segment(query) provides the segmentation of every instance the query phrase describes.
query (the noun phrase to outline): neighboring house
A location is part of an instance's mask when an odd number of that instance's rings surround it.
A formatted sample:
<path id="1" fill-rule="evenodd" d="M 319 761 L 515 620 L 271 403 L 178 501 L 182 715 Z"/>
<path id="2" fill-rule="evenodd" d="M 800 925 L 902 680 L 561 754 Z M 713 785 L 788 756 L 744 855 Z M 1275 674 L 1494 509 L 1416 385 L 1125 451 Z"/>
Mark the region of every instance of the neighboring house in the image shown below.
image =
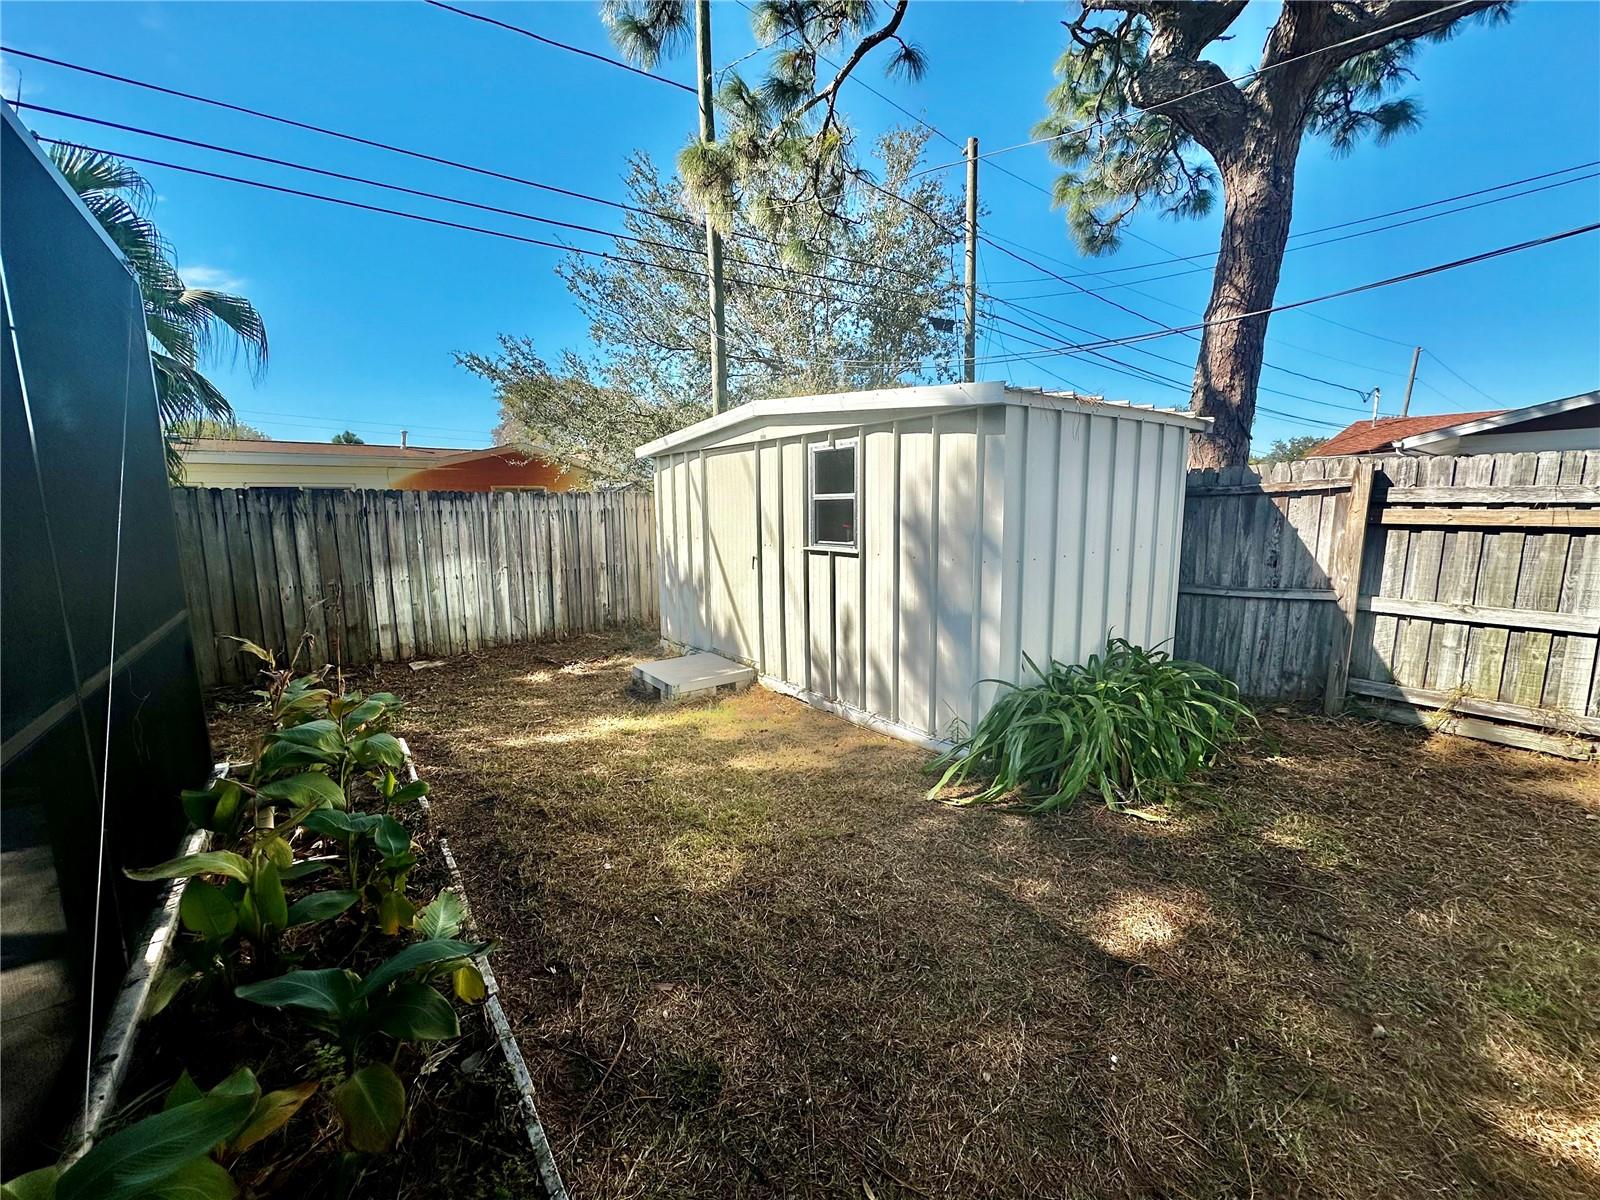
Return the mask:
<path id="1" fill-rule="evenodd" d="M 307 487 L 487 492 L 504 490 L 569 491 L 589 486 L 583 472 L 566 468 L 538 450 L 510 445 L 474 450 L 388 445 L 213 439 L 196 439 L 180 444 L 187 485 L 202 487 Z"/>
<path id="2" fill-rule="evenodd" d="M 1507 452 L 1579 450 L 1600 450 L 1600 391 L 1592 391 L 1520 409 L 1385 418 L 1358 421 L 1310 451 L 1306 457 L 1403 454 L 1462 455 Z"/>
<path id="3" fill-rule="evenodd" d="M 994 699 L 997 678 L 1018 683 L 1031 675 L 1025 661 L 1078 663 L 1103 650 L 1108 633 L 1154 647 L 1173 636 L 1188 441 L 1210 422 L 1191 415 L 986 382 L 759 401 L 732 408 L 638 449 L 654 465 L 663 638 L 754 665 L 768 685 L 878 728 L 923 742 L 975 725 Z"/>

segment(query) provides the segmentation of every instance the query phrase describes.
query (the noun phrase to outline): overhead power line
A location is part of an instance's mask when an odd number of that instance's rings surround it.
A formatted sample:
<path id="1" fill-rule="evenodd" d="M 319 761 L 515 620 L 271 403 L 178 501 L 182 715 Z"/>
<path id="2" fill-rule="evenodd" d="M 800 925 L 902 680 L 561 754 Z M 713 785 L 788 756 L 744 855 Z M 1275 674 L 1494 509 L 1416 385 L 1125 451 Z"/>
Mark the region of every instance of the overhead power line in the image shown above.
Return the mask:
<path id="1" fill-rule="evenodd" d="M 1294 231 L 1288 236 L 1293 239 L 1337 230 L 1443 205 L 1537 182 L 1578 171 L 1600 166 L 1600 159 L 1585 162 L 1440 198 L 1313 228 Z M 1102 277 L 1154 268 L 1201 258 L 1215 258 L 1218 252 L 1210 251 L 1194 255 L 1169 254 L 1166 258 L 1130 265 L 1080 272 L 1079 278 Z M 1133 282 L 1147 282 L 1151 280 L 1137 280 Z"/>
<path id="2" fill-rule="evenodd" d="M 877 89 L 853 72 L 849 78 L 883 101 L 909 117 L 952 146 L 962 148 L 962 143 L 931 122 L 915 114 Z M 938 218 L 924 208 L 907 199 L 889 191 L 869 179 L 863 180 L 868 186 L 921 212 L 924 216 L 933 221 L 951 237 L 958 237 L 958 233 L 938 223 Z M 1021 257 L 1016 251 L 1007 249 L 996 242 L 993 235 L 985 233 L 978 236 L 980 241 L 1031 266 L 1036 270 L 1042 270 L 1050 277 L 1071 284 L 1071 281 L 1046 268 L 1041 268 L 1030 260 Z M 990 163 L 992 167 L 1015 180 L 1039 191 L 1048 197 L 1052 196 L 1050 190 L 1035 182 L 1006 168 L 1002 164 Z M 1161 328 L 1171 327 L 1147 314 L 1108 300 L 1106 302 L 1126 312 Z M 1046 258 L 1051 256 L 1017 242 L 1012 242 L 1013 245 Z M 819 54 L 817 58 L 837 70 L 838 66 L 825 56 Z M 743 0 L 739 0 L 740 6 L 748 12 L 753 11 L 750 5 Z M 932 168 L 912 173 L 911 178 L 915 178 L 928 173 Z M 1360 389 L 1351 388 L 1343 384 L 1334 384 L 1330 386 L 1343 387 L 1360 393 Z M 982 159 L 991 156 L 980 154 L 977 158 Z M 965 163 L 967 159 L 963 158 L 960 162 Z M 1140 237 L 1140 241 L 1149 241 Z M 999 239 L 1006 242 L 1011 239 Z M 1311 379 L 1316 377 L 1302 376 Z M 1289 372 L 1295 375 L 1299 372 Z M 1153 299 L 1160 299 L 1156 297 L 1149 297 Z M 1322 380 L 1316 382 L 1328 382 Z M 1270 366 L 1274 364 L 1264 364 Z"/>
<path id="3" fill-rule="evenodd" d="M 591 203 L 700 230 L 698 221 L 552 184 L 317 125 L 252 108 L 127 77 L 59 59 L 0 45 L 1 52 L 180 98 L 345 141 Z M 82 114 L 21 102 L 17 106 L 167 140 L 325 174 L 337 174 L 295 163 Z M 837 253 L 818 252 L 818 257 L 899 274 L 915 279 L 913 274 L 888 265 Z M 729 237 L 770 246 L 781 246 L 776 240 L 755 233 L 733 232 Z"/>
<path id="4" fill-rule="evenodd" d="M 1458 207 L 1352 232 L 1335 237 L 1286 247 L 1285 253 L 1325 246 L 1372 235 L 1387 232 L 1492 205 L 1526 197 L 1600 177 L 1600 172 L 1592 172 L 1520 191 L 1492 197 Z M 1210 266 L 1198 266 L 1186 269 L 1088 289 L 1098 294 L 1212 270 Z M 1018 299 L 1042 298 L 1066 293 L 1034 293 Z M 1353 221 L 1327 228 L 1339 228 L 1360 222 Z M 1216 257 L 1213 251 L 1207 257 Z"/>
<path id="5" fill-rule="evenodd" d="M 338 130 L 194 93 L 188 92 L 0 44 L 0 52 L 170 96 L 399 155 L 572 198 L 642 215 L 655 215 L 648 209 L 567 188 Z"/>
<path id="6" fill-rule="evenodd" d="M 579 191 L 476 165 L 350 133 L 209 97 L 90 67 L 77 63 L 0 44 L 0 51 L 77 72 L 234 112 L 286 126 L 303 130 L 419 160 L 462 170 L 485 177 L 494 178 L 547 192 L 603 205 L 621 211 L 630 212 L 645 216 L 653 216 L 675 223 L 692 225 L 696 223 L 656 213 L 642 207 L 608 199 Z M 935 214 L 926 208 L 867 178 L 864 183 L 884 196 L 894 199 L 920 213 L 949 236 L 960 237 Z M 1172 327 L 1128 306 L 1105 301 L 1160 328 L 1167 329 Z M 997 245 L 986 234 L 983 240 L 993 247 L 1037 269 L 1038 265 L 1013 251 Z M 400 213 L 396 210 L 383 210 L 399 215 L 446 224 L 460 224 L 451 222 L 439 222 L 413 214 Z M 1060 274 L 1044 269 L 1047 275 L 1071 286 L 1078 287 Z M 143 160 L 181 170 L 197 171 L 178 164 L 159 164 L 158 160 Z M 154 136 L 177 140 L 174 135 L 163 135 L 154 131 L 134 130 Z M 839 260 L 864 265 L 861 261 L 841 256 L 828 256 Z M 248 186 L 271 186 L 248 180 L 238 180 Z M 490 235 L 512 237 L 488 229 Z M 270 160 L 263 156 L 253 156 L 269 161 L 285 162 L 285 160 Z M 517 239 L 538 244 L 538 239 Z M 104 123 L 96 118 L 78 117 Z M 227 148 L 215 147 L 224 152 L 230 152 Z M 765 243 L 769 239 L 752 238 Z M 692 272 L 703 279 L 703 273 Z M 120 128 L 134 128 L 128 126 L 116 125 Z M 207 143 L 195 143 L 206 148 Z M 753 237 L 753 235 L 735 235 L 743 237 Z M 298 189 L 286 189 L 293 192 Z M 1083 291 L 1090 291 L 1079 287 Z"/>
<path id="7" fill-rule="evenodd" d="M 1410 350 L 1415 346 L 1413 342 L 1369 331 L 1326 316 L 1325 314 L 1307 314 L 1327 323 L 1349 331 Z"/>
<path id="8" fill-rule="evenodd" d="M 1190 389 L 1187 385 L 1106 355 L 1096 354 L 1095 358 L 1108 360 L 1101 363 L 1102 369 L 1187 393 Z M 1342 423 L 1304 414 L 1290 412 L 1257 404 L 1254 411 L 1258 414 L 1266 414 L 1304 427 L 1317 426 L 1333 429 L 1345 428 Z M 1038 347 L 1042 344 L 1013 333 L 1000 333 L 1003 344 L 1014 340 Z M 1035 358 L 1024 353 L 1004 356 L 994 356 L 986 361 L 1009 361 L 1021 358 Z M 1034 360 L 1033 367 L 1058 378 L 1040 363 Z M 1062 378 L 1077 392 L 1083 391 Z"/>
<path id="9" fill-rule="evenodd" d="M 500 27 L 555 47 L 604 61 L 612 65 L 621 66 L 633 72 L 686 90 L 693 91 L 693 89 L 676 81 L 644 71 L 613 59 L 561 43 L 520 27 L 478 14 L 472 13 L 448 4 L 440 3 L 436 0 L 427 0 L 432 5 L 458 14 L 467 17 Z M 890 105 L 914 121 L 923 126 L 949 144 L 958 148 L 961 144 L 956 139 L 926 119 L 917 115 L 857 75 L 851 74 L 850 79 L 884 102 Z M 1264 367 L 1276 370 L 1309 380 L 1352 391 L 1361 394 L 1365 394 L 1362 389 L 1351 387 L 1350 385 L 1337 383 L 1304 373 L 1281 367 L 1276 364 L 1264 362 Z M 995 169 L 1017 181 L 1038 191 L 1047 196 L 1051 195 L 1049 189 L 997 163 L 991 163 Z M 1162 328 L 1171 328 L 1163 323 L 1134 310 L 1125 308 L 1124 310 L 1129 312 Z M 1144 237 L 1134 234 L 1130 230 L 1130 235 L 1140 241 L 1150 245 L 1159 250 L 1164 248 Z M 1174 256 L 1170 261 L 1196 261 L 1197 256 Z M 837 70 L 837 65 L 833 63 L 826 56 L 818 55 L 819 59 Z M 743 57 L 748 58 L 764 49 L 771 48 L 767 47 L 759 47 Z M 1138 292 L 1138 294 L 1166 303 L 1161 298 L 1152 296 L 1148 293 Z M 1002 150 L 979 156 L 981 158 L 989 158 L 993 154 L 1006 152 Z M 922 171 L 916 172 L 913 177 L 927 173 L 935 168 L 929 168 Z M 747 11 L 751 11 L 750 5 L 741 1 L 741 6 Z M 1060 279 L 1054 272 L 1046 272 L 1052 277 Z M 879 188 L 885 195 L 895 195 Z M 1034 251 L 1044 257 L 1050 257 L 1040 252 Z M 901 197 L 894 196 L 895 199 L 905 200 Z M 924 215 L 931 217 L 924 209 Z M 1013 253 L 1008 251 L 1001 250 L 1005 253 Z M 1274 66 L 1286 65 L 1279 63 Z M 1012 243 L 1017 246 L 1022 243 Z M 1313 53 L 1323 52 L 1320 50 Z"/>
<path id="10" fill-rule="evenodd" d="M 1319 399 L 1258 384 L 1258 391 L 1313 405 L 1362 413 L 1367 411 L 1366 406 Z M 1003 300 L 999 302 L 1031 315 L 1044 322 L 1056 324 L 1080 333 L 1087 333 L 1095 337 L 1102 337 L 1098 333 L 1012 302 Z M 1155 353 L 1134 344 L 1130 349 L 1158 361 L 1181 368 L 1193 375 L 1194 364 Z M 991 311 L 989 317 L 1053 338 L 1060 336 Z M 1370 393 L 1351 389 L 1364 398 L 1370 397 Z M 1192 390 L 1192 384 L 1181 384 L 1186 393 Z"/>
<path id="11" fill-rule="evenodd" d="M 1084 132 L 1101 122 L 1097 120 L 1075 131 L 1066 131 L 1048 138 L 1036 139 L 980 154 L 979 159 L 983 160 L 992 159 L 996 156 L 1029 146 L 1056 140 L 1070 135 L 1075 132 Z M 1170 250 L 1130 229 L 1126 231 L 1128 236 L 1170 256 L 1164 261 L 1173 262 L 1183 261 L 1194 262 L 1201 256 L 1193 255 L 1183 255 L 1173 254 Z M 1051 190 L 1036 182 L 1006 168 L 1001 164 L 991 161 L 989 165 L 1003 174 L 1045 195 L 1053 200 L 1055 195 Z M 1336 322 L 1317 313 L 1306 312 L 1304 315 L 1333 324 L 1349 330 L 1382 340 L 1390 341 L 1398 345 L 1410 346 L 1412 344 L 1398 339 L 1389 338 L 1340 322 Z M 1220 87 L 1227 83 L 1237 82 L 1241 79 L 1249 78 L 1293 61 L 1293 59 L 1286 59 L 1259 70 L 1248 72 L 1232 80 L 1226 80 L 1221 83 L 1211 85 L 1188 94 L 1189 96 L 1196 95 L 1216 87 Z M 917 117 L 893 101 L 869 88 L 884 99 L 938 135 L 953 146 L 960 147 L 960 143 L 930 123 Z M 955 166 L 963 166 L 966 161 L 964 157 L 957 160 L 924 169 L 914 174 L 912 178 L 938 170 L 948 169 Z M 1163 304 L 1171 304 L 1171 302 L 1147 292 L 1132 287 L 1128 288 L 1136 294 Z M 1387 28 L 1392 29 L 1416 20 L 1421 20 L 1421 15 L 1398 23 Z M 1328 46 L 1307 53 L 1310 54 L 1323 53 L 1338 46 Z M 1321 357 L 1329 358 L 1333 361 L 1343 361 L 1316 351 L 1304 351 L 1308 353 L 1317 354 Z M 1275 369 L 1284 370 L 1286 369 L 1277 367 L 1273 364 L 1264 362 L 1264 366 Z M 1187 97 L 1179 97 L 1172 101 L 1163 102 L 1167 105 Z M 1355 365 L 1364 369 L 1377 370 L 1373 368 L 1361 367 L 1361 364 L 1350 364 L 1346 365 Z M 1162 105 L 1156 105 L 1145 111 L 1153 111 Z M 1381 30 L 1362 36 L 1371 37 Z M 749 10 L 749 5 L 744 3 L 743 7 Z M 867 86 L 863 80 L 863 86 Z M 1279 344 L 1288 345 L 1288 343 L 1283 343 Z M 1462 0 L 1463 4 L 1467 0 Z"/>
<path id="12" fill-rule="evenodd" d="M 1042 353 L 986 357 L 987 362 L 1004 362 L 1028 360 L 1058 354 L 1081 354 L 1135 344 L 1179 333 L 1187 333 L 1210 326 L 1234 323 L 1280 311 L 1298 310 L 1314 304 L 1358 294 L 1452 270 L 1561 241 L 1600 230 L 1600 222 L 1596 222 L 1402 274 L 1317 296 L 1240 314 L 1204 321 L 1184 328 L 1134 335 L 1124 338 L 1043 349 Z"/>
<path id="13" fill-rule="evenodd" d="M 1492 396 L 1468 380 L 1448 364 L 1433 350 L 1425 348 L 1423 352 L 1431 358 L 1464 385 L 1493 404 L 1503 406 L 1501 401 Z"/>
<path id="14" fill-rule="evenodd" d="M 1206 321 L 1178 329 L 1170 329 L 1083 344 L 1044 349 L 1042 354 L 988 356 L 985 361 L 1002 362 L 1062 354 L 1080 354 L 1125 346 L 1206 327 L 1296 309 L 1397 284 L 1568 239 L 1600 229 L 1600 221 L 1433 266 L 1321 295 L 1243 314 Z M 326 195 L 135 156 L 126 156 L 132 161 L 144 162 L 224 181 L 328 203 L 357 210 L 384 214 L 442 227 L 483 234 L 495 238 L 643 266 L 651 269 L 703 278 L 704 273 L 690 268 L 669 267 L 602 251 L 569 246 L 565 244 Z M 818 299 L 827 298 L 775 284 L 736 280 L 745 285 Z"/>
<path id="15" fill-rule="evenodd" d="M 627 233 L 605 229 L 385 181 L 366 176 L 329 169 L 128 124 L 23 101 L 16 107 L 235 157 L 417 197 L 560 228 L 676 252 L 693 253 L 691 248 Z M 858 282 L 791 267 L 780 267 L 730 255 L 728 262 L 844 286 L 856 286 Z M 891 265 L 849 256 L 818 252 L 817 257 L 919 280 L 924 277 Z M 897 295 L 922 295 L 903 289 L 881 289 Z M 655 214 L 670 223 L 679 223 L 668 214 Z"/>
<path id="16" fill-rule="evenodd" d="M 1444 5 L 1340 41 L 1285 58 L 1179 95 L 1141 109 L 1142 113 L 1155 112 L 1217 89 L 1253 79 L 1296 62 L 1365 41 L 1371 41 L 1381 35 L 1436 16 L 1440 13 L 1464 7 L 1473 0 L 1455 0 L 1450 4 Z M 989 151 L 979 155 L 979 159 L 986 159 L 1033 146 L 1050 143 L 1087 132 L 1105 123 L 1110 117 L 1098 117 L 1083 126 Z M 924 168 L 912 177 L 965 164 L 965 158 Z"/>
<path id="17" fill-rule="evenodd" d="M 1327 386 L 1350 392 L 1365 399 L 1370 397 L 1370 391 L 1276 365 L 1263 361 L 1263 367 Z M 1013 300 L 994 297 L 995 302 L 1005 304 L 1043 320 L 1052 321 L 1063 326 L 1098 337 L 1102 335 L 1019 303 Z M 1271 388 L 1263 389 L 1293 399 L 1307 400 L 1312 403 L 1332 404 L 1331 402 L 1321 401 Z M 1178 364 L 1192 370 L 1191 364 Z M 1163 359 L 1175 363 L 1179 360 Z M 1335 407 L 1350 407 L 1344 404 Z"/>
<path id="18" fill-rule="evenodd" d="M 1422 278 L 1554 243 L 1600 230 L 1600 221 L 1443 263 L 1317 296 L 1210 320 L 1177 329 L 1139 334 L 1125 338 L 1074 346 L 1058 352 L 1069 353 L 1128 345 L 1217 325 L 1235 323 L 1279 312 L 1301 309 L 1314 304 L 1355 295 Z"/>
<path id="19" fill-rule="evenodd" d="M 598 258 L 622 264 L 705 279 L 705 272 L 694 268 L 673 266 L 563 243 L 352 200 L 146 157 L 91 146 L 84 148 L 96 153 L 112 154 L 128 161 L 157 166 L 212 179 L 328 203 L 347 208 L 391 216 L 574 254 Z M 837 299 L 780 285 L 735 278 L 736 283 L 817 300 Z M 41 138 L 45 143 L 75 145 L 57 138 Z"/>
<path id="20" fill-rule="evenodd" d="M 1198 337 L 1184 328 L 1177 328 L 1080 285 L 1070 278 L 1043 266 L 1020 253 L 1000 244 L 991 235 L 979 234 L 979 241 L 1083 293 L 1156 326 L 1167 333 L 1178 333 L 1197 341 Z M 870 180 L 866 180 L 867 185 L 883 194 L 894 198 L 918 211 L 953 237 L 954 233 L 941 223 L 937 216 L 908 198 L 899 196 Z M 1364 389 L 1281 367 L 1264 360 L 1263 366 L 1362 395 L 1369 395 Z M 1191 328 L 1204 328 L 1203 324 Z"/>
<path id="21" fill-rule="evenodd" d="M 694 87 L 602 54 L 555 40 L 520 26 L 436 0 L 424 0 L 429 6 L 456 14 L 465 18 L 500 28 L 557 49 L 585 57 L 676 88 L 695 94 Z"/>

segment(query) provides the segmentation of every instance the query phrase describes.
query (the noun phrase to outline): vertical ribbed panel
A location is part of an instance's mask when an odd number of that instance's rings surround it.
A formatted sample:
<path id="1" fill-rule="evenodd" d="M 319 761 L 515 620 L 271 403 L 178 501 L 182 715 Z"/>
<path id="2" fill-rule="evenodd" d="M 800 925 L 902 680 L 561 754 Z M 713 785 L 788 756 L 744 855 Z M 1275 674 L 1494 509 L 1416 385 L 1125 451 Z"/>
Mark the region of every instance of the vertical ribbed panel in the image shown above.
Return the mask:
<path id="1" fill-rule="evenodd" d="M 828 431 L 767 428 L 757 442 L 664 456 L 658 465 L 664 632 L 669 638 L 747 662 L 795 686 L 927 734 L 944 737 L 982 716 L 998 688 L 984 678 L 1026 680 L 1027 662 L 1081 661 L 1115 635 L 1153 646 L 1172 636 L 1187 436 L 1185 428 L 1117 409 L 1017 404 L 968 408 Z M 807 548 L 807 443 L 830 438 L 857 438 L 861 475 L 858 553 Z"/>

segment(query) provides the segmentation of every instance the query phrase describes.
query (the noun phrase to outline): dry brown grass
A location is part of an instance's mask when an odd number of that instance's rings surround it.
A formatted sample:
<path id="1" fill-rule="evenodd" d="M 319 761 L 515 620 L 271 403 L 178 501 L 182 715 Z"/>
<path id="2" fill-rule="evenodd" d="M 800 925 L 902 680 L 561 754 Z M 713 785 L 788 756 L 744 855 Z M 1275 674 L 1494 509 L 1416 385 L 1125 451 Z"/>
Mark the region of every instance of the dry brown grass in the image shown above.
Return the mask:
<path id="1" fill-rule="evenodd" d="M 650 644 L 599 637 L 493 652 L 423 673 L 384 667 L 381 684 L 413 701 L 403 721 L 466 874 L 480 921 L 503 943 L 496 962 L 564 1172 L 579 1197 L 750 1195 L 949 1196 L 1595 1196 L 1600 1177 L 1600 779 L 1591 767 L 1373 724 L 1268 713 L 1263 734 L 1207 774 L 1182 816 L 1156 826 L 1090 808 L 1046 818 L 927 802 L 923 753 L 759 690 L 712 705 L 654 709 L 623 695 L 628 667 Z"/>

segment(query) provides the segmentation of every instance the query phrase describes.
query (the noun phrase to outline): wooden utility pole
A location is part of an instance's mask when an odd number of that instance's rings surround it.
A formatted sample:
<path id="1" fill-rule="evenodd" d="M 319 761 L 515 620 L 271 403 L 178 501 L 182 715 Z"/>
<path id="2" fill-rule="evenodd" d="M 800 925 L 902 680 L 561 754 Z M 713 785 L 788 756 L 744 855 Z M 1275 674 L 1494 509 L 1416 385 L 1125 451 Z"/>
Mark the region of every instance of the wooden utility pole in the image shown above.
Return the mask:
<path id="1" fill-rule="evenodd" d="M 713 413 L 720 413 L 728 407 L 725 338 L 722 242 L 709 210 L 706 216 L 706 241 L 709 311 L 710 360 Z M 699 121 L 700 140 L 708 143 L 715 140 L 711 43 L 710 0 L 696 0 L 695 13 Z"/>
<path id="2" fill-rule="evenodd" d="M 1401 417 L 1408 415 L 1409 405 L 1415 380 L 1422 347 L 1418 346 L 1414 350 L 1402 406 Z"/>
<path id="3" fill-rule="evenodd" d="M 978 139 L 970 136 L 966 144 L 966 215 L 964 359 L 963 380 L 974 383 L 976 368 L 978 176 Z"/>

